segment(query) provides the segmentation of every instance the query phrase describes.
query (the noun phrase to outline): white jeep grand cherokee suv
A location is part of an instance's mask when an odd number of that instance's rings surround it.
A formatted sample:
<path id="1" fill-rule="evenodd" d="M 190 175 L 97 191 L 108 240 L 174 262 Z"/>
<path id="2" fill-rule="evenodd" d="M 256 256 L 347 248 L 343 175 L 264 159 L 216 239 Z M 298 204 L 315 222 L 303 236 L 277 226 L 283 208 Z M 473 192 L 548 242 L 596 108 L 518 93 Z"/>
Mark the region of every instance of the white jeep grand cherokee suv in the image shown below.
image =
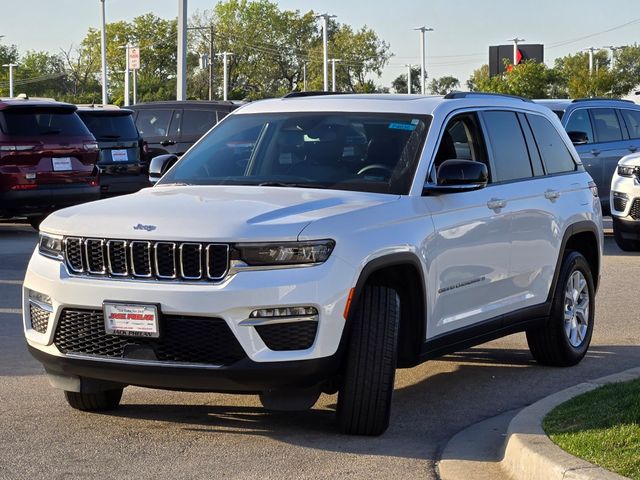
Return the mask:
<path id="1" fill-rule="evenodd" d="M 617 244 L 624 251 L 640 251 L 640 154 L 630 154 L 620 159 L 612 178 L 610 196 L 611 213 L 613 224 L 614 237 Z"/>
<path id="2" fill-rule="evenodd" d="M 553 112 L 521 98 L 455 92 L 445 97 L 385 95 L 299 95 L 253 103 L 236 110 L 194 145 L 177 163 L 172 155 L 155 158 L 150 173 L 163 176 L 156 186 L 128 196 L 73 207 L 53 213 L 42 224 L 39 244 L 30 262 L 24 284 L 24 329 L 31 353 L 43 363 L 53 386 L 64 390 L 69 405 L 80 410 L 116 409 L 126 385 L 179 390 L 258 393 L 267 408 L 310 408 L 321 393 L 338 393 L 337 420 L 341 432 L 376 436 L 387 428 L 396 367 L 411 367 L 429 359 L 519 331 L 525 331 L 533 357 L 545 365 L 569 366 L 580 362 L 591 340 L 603 241 L 601 211 L 597 191 Z"/>

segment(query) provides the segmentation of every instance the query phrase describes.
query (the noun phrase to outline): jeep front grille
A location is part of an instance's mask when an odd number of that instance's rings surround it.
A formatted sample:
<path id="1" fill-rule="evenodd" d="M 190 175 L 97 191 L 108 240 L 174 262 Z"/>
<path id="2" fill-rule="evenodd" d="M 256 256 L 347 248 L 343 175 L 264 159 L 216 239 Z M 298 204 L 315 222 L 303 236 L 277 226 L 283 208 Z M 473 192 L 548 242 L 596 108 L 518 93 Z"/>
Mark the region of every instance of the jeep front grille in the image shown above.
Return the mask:
<path id="1" fill-rule="evenodd" d="M 229 264 L 229 246 L 225 244 L 185 242 L 148 241 L 93 238 L 65 237 L 65 253 L 66 263 L 70 271 L 75 274 L 82 274 L 99 277 L 103 276 L 122 277 L 141 279 L 203 281 L 221 281 L 227 273 Z"/>

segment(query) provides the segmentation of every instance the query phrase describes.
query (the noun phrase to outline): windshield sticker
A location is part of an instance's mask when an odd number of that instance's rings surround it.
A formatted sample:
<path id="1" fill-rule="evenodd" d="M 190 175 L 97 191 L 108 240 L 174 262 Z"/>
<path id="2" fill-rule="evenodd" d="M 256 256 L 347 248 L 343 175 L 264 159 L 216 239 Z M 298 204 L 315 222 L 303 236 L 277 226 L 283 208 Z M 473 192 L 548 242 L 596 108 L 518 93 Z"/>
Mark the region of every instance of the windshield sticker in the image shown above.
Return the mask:
<path id="1" fill-rule="evenodd" d="M 411 124 L 399 123 L 390 123 L 388 126 L 389 129 L 394 129 L 412 131 L 416 128 L 416 125 Z"/>

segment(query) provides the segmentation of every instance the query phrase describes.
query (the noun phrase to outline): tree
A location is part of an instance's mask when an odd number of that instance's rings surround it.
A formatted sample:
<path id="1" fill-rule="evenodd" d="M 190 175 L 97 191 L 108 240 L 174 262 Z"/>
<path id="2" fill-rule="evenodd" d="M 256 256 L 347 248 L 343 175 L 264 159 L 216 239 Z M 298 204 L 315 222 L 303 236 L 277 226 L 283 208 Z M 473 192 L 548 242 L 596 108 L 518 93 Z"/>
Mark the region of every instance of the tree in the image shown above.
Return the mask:
<path id="1" fill-rule="evenodd" d="M 0 44 L 0 66 L 6 64 L 18 62 L 19 56 L 17 48 L 15 45 L 6 45 Z M 0 72 L 0 95 L 9 95 L 9 72 L 7 67 L 1 67 Z"/>
<path id="2" fill-rule="evenodd" d="M 394 79 L 391 85 L 396 93 L 407 93 L 407 73 L 400 75 Z M 421 93 L 420 82 L 420 67 L 411 67 L 411 93 Z"/>
<path id="3" fill-rule="evenodd" d="M 15 76 L 16 93 L 24 93 L 30 96 L 49 97 L 59 97 L 60 93 L 64 92 L 68 89 L 67 80 L 67 74 L 62 56 L 41 51 L 28 51 L 20 60 L 20 67 L 16 69 Z"/>
<path id="4" fill-rule="evenodd" d="M 445 95 L 450 92 L 454 90 L 460 86 L 460 81 L 456 78 L 452 76 L 444 76 L 440 78 L 434 78 L 430 83 L 428 88 L 431 93 L 438 95 Z"/>
<path id="5" fill-rule="evenodd" d="M 555 73 L 550 70 L 545 64 L 537 62 L 533 60 L 527 60 L 509 69 L 502 75 L 490 76 L 488 66 L 485 65 L 473 73 L 467 84 L 470 90 L 475 91 L 500 93 L 520 96 L 528 98 L 548 98 L 549 94 L 551 78 L 555 78 Z"/>

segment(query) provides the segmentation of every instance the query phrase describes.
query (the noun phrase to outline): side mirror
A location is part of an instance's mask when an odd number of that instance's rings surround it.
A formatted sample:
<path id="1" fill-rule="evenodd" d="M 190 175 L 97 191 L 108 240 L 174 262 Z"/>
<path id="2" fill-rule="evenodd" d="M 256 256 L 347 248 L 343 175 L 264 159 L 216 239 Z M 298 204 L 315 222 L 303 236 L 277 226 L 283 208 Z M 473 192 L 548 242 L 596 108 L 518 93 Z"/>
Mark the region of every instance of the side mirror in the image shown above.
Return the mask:
<path id="1" fill-rule="evenodd" d="M 437 185 L 425 185 L 424 193 L 451 193 L 477 190 L 485 187 L 488 182 L 488 171 L 485 163 L 467 160 L 452 159 L 444 161 L 437 170 Z"/>
<path id="2" fill-rule="evenodd" d="M 589 143 L 589 139 L 587 134 L 586 132 L 578 131 L 569 131 L 567 133 L 573 145 L 583 145 Z"/>
<path id="3" fill-rule="evenodd" d="M 164 155 L 160 155 L 153 158 L 149 166 L 149 181 L 151 184 L 155 184 L 169 168 L 170 168 L 177 162 L 178 158 L 175 154 L 165 154 Z"/>

